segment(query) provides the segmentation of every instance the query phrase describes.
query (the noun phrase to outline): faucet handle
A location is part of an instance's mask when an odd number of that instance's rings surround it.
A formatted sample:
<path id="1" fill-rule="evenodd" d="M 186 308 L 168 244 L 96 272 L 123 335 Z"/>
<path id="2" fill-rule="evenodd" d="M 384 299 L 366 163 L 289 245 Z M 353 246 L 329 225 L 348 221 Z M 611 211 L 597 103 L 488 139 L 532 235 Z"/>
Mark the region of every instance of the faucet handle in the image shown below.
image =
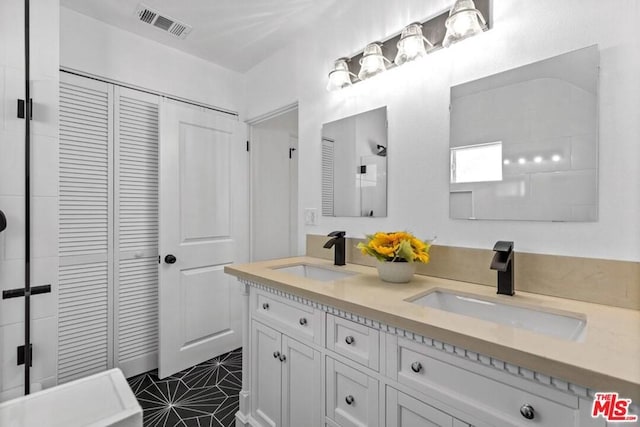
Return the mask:
<path id="1" fill-rule="evenodd" d="M 346 231 L 334 231 L 330 233 L 329 232 L 328 237 L 334 237 L 341 238 L 345 237 L 346 233 Z"/>
<path id="2" fill-rule="evenodd" d="M 497 241 L 494 246 L 493 251 L 500 252 L 510 252 L 513 250 L 514 242 L 512 241 Z"/>

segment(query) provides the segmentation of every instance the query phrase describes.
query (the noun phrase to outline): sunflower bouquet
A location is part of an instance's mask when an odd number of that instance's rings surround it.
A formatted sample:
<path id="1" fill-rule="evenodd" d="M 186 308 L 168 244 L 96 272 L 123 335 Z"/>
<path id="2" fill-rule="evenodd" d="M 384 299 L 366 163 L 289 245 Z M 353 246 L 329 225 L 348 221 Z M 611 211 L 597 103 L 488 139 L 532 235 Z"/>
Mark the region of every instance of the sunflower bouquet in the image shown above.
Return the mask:
<path id="1" fill-rule="evenodd" d="M 358 244 L 357 246 L 363 254 L 373 256 L 380 261 L 395 262 L 415 262 L 428 263 L 430 259 L 429 252 L 432 240 L 422 241 L 411 234 L 407 232 L 378 232 L 371 235 L 367 235 L 367 242 Z"/>

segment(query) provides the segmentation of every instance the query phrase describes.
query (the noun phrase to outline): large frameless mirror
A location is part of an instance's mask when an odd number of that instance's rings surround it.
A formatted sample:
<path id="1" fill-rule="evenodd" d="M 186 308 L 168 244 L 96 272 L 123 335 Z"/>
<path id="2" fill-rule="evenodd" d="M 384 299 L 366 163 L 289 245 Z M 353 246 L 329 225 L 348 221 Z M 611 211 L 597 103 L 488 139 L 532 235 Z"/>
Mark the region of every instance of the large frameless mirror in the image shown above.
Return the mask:
<path id="1" fill-rule="evenodd" d="M 386 106 L 325 124 L 322 129 L 322 216 L 351 217 L 355 216 L 366 217 L 387 217 L 387 119 Z"/>
<path id="2" fill-rule="evenodd" d="M 598 124 L 598 86 L 599 54 L 597 46 L 592 46 L 457 86 L 451 88 L 450 155 L 450 217 L 456 219 L 533 220 L 544 221 L 596 221 L 598 213 Z"/>

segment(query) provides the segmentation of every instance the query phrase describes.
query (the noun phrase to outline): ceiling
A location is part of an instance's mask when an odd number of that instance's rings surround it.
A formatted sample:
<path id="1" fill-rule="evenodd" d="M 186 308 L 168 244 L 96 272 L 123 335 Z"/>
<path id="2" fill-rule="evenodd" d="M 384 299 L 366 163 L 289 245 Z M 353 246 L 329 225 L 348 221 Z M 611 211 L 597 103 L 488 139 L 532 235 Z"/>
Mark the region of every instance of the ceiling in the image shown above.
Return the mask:
<path id="1" fill-rule="evenodd" d="M 245 72 L 272 54 L 289 41 L 299 31 L 312 26 L 314 20 L 338 0 L 138 0 L 60 0 L 63 6 L 125 30 L 202 58 L 238 72 Z M 139 21 L 135 13 L 140 2 L 164 15 L 192 26 L 193 30 L 183 41 L 153 26 Z"/>

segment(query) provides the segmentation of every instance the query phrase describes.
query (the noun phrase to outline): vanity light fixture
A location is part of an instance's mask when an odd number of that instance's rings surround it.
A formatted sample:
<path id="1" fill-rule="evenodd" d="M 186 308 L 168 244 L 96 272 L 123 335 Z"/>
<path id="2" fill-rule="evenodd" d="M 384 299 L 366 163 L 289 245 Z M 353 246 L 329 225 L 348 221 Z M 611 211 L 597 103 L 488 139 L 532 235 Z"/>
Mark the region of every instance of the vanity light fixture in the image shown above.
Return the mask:
<path id="1" fill-rule="evenodd" d="M 347 87 L 350 87 L 352 84 L 351 76 L 356 76 L 349 71 L 348 58 L 338 58 L 334 63 L 334 67 L 332 71 L 328 74 L 329 80 L 327 87 L 327 91 L 333 91 Z"/>
<path id="2" fill-rule="evenodd" d="M 559 162 L 561 160 L 561 156 L 557 154 L 554 154 L 551 159 L 552 159 L 553 162 Z"/>
<path id="3" fill-rule="evenodd" d="M 397 66 L 399 66 L 407 62 L 426 56 L 427 52 L 425 46 L 425 42 L 429 48 L 433 48 L 433 45 L 423 35 L 421 23 L 412 23 L 403 29 L 400 40 L 397 44 L 398 51 L 394 61 Z"/>
<path id="4" fill-rule="evenodd" d="M 526 163 L 526 159 L 522 157 L 518 159 L 518 163 L 520 164 L 524 164 Z"/>
<path id="5" fill-rule="evenodd" d="M 509 165 L 511 163 L 509 159 L 505 159 L 503 162 L 504 165 Z"/>
<path id="6" fill-rule="evenodd" d="M 361 81 L 372 77 L 386 70 L 386 66 L 385 61 L 390 62 L 382 55 L 382 44 L 378 42 L 374 42 L 367 45 L 365 49 L 362 57 L 359 62 L 361 66 L 358 77 Z"/>
<path id="7" fill-rule="evenodd" d="M 364 50 L 345 58 L 340 58 L 334 61 L 333 68 L 329 74 L 329 81 L 327 85 L 327 90 L 334 91 L 351 85 L 374 76 L 388 70 L 419 58 L 486 30 L 491 27 L 491 0 L 455 0 L 453 6 L 445 11 L 424 21 L 416 22 L 407 25 L 401 32 L 384 39 L 380 42 L 369 43 Z"/>
<path id="8" fill-rule="evenodd" d="M 482 33 L 487 27 L 485 19 L 480 11 L 476 8 L 473 0 L 457 0 L 449 12 L 449 16 L 445 23 L 447 30 L 445 37 L 442 43 L 444 47 L 448 47 L 455 43 L 475 35 Z"/>

